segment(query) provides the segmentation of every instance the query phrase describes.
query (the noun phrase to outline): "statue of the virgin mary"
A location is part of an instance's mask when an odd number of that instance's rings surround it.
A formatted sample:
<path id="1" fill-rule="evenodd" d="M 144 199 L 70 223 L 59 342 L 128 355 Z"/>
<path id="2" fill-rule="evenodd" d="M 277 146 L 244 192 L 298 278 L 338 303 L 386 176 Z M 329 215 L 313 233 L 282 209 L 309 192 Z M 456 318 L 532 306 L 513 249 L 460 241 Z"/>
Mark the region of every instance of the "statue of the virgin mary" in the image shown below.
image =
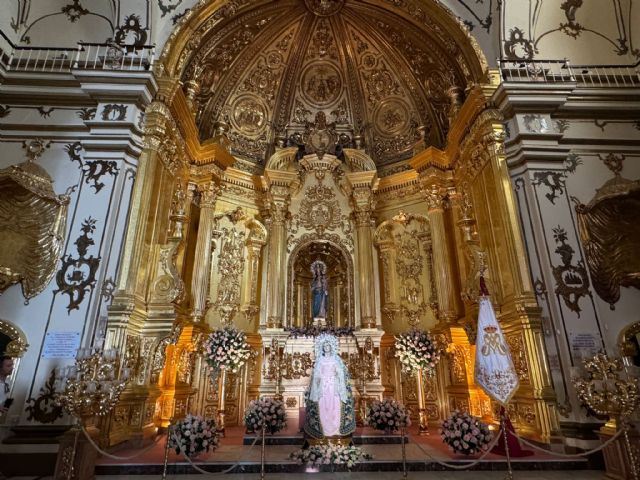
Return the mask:
<path id="1" fill-rule="evenodd" d="M 356 428 L 354 402 L 348 371 L 342 360 L 338 355 L 338 342 L 335 336 L 324 333 L 315 338 L 315 363 L 307 396 L 304 429 L 305 433 L 313 438 L 319 439 L 329 437 L 346 436 L 352 434 Z"/>

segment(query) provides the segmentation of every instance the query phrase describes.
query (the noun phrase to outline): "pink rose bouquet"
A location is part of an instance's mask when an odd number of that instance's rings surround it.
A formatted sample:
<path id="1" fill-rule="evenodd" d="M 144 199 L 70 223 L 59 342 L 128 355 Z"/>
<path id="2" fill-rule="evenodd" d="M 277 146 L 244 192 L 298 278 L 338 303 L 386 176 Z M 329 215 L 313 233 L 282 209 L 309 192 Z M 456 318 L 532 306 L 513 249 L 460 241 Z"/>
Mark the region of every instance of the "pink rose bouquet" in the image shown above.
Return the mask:
<path id="1" fill-rule="evenodd" d="M 405 373 L 414 373 L 421 368 L 426 372 L 430 372 L 434 370 L 440 358 L 440 351 L 431 335 L 428 331 L 411 330 L 396 337 L 395 351 L 395 355 L 400 361 L 402 369 Z"/>
<path id="2" fill-rule="evenodd" d="M 250 347 L 247 342 L 245 333 L 237 330 L 231 327 L 225 327 L 210 333 L 205 342 L 204 347 L 204 357 L 210 368 L 213 379 L 217 376 L 220 370 L 224 368 L 233 373 L 237 373 L 249 358 L 251 353 Z"/>
<path id="3" fill-rule="evenodd" d="M 169 448 L 174 448 L 177 454 L 183 453 L 189 457 L 193 457 L 201 453 L 216 449 L 219 442 L 219 434 L 218 434 L 215 421 L 210 419 L 206 419 L 200 416 L 194 416 L 189 414 L 182 420 L 176 423 L 172 426 L 170 431 Z"/>
<path id="4" fill-rule="evenodd" d="M 460 412 L 456 410 L 452 415 L 443 422 L 441 431 L 440 431 L 443 442 L 450 446 L 454 452 L 466 455 L 473 455 L 487 450 L 493 436 L 487 425 L 482 422 L 478 418 L 473 416 L 466 412 Z"/>
<path id="5" fill-rule="evenodd" d="M 245 413 L 244 420 L 245 425 L 248 432 L 261 432 L 263 421 L 265 424 L 266 432 L 274 434 L 286 427 L 286 414 L 283 402 L 280 400 L 275 400 L 267 397 L 251 401 Z"/>
<path id="6" fill-rule="evenodd" d="M 369 405 L 367 419 L 370 426 L 378 430 L 392 431 L 396 431 L 403 427 L 407 427 L 411 425 L 409 414 L 404 405 L 396 400 L 387 398 L 382 400 L 375 400 Z"/>
<path id="7" fill-rule="evenodd" d="M 370 459 L 373 457 L 356 446 L 347 446 L 328 444 L 313 445 L 307 449 L 300 449 L 295 451 L 290 454 L 290 458 L 300 464 L 306 464 L 315 467 L 320 467 L 325 464 L 332 467 L 336 465 L 346 465 L 347 469 L 351 469 L 353 467 L 363 459 Z"/>

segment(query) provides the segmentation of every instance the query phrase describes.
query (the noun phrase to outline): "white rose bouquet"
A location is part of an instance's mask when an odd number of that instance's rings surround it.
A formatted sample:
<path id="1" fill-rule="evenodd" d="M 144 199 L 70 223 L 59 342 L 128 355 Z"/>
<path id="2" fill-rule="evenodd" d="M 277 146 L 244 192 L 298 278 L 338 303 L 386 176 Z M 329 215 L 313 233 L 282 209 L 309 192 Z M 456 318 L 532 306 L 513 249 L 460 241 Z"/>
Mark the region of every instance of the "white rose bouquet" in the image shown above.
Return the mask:
<path id="1" fill-rule="evenodd" d="M 428 372 L 434 370 L 440 358 L 440 351 L 430 333 L 426 331 L 415 330 L 411 330 L 396 337 L 395 352 L 395 356 L 399 358 L 402 368 L 405 373 L 415 373 L 419 368 Z"/>
<path id="2" fill-rule="evenodd" d="M 349 470 L 362 460 L 372 458 L 370 455 L 359 448 L 354 446 L 345 446 L 328 444 L 326 445 L 321 444 L 312 446 L 307 449 L 300 449 L 295 451 L 290 454 L 290 458 L 300 464 L 305 464 L 317 467 L 324 465 L 328 465 L 332 466 L 339 465 L 346 465 Z"/>
<path id="3" fill-rule="evenodd" d="M 487 450 L 493 436 L 487 425 L 482 422 L 477 418 L 466 412 L 455 411 L 452 415 L 443 422 L 441 432 L 441 437 L 444 443 L 448 444 L 452 448 L 454 452 L 466 455 L 473 455 Z"/>
<path id="4" fill-rule="evenodd" d="M 194 416 L 189 414 L 182 420 L 178 422 L 171 427 L 170 434 L 169 447 L 175 449 L 177 455 L 183 452 L 189 457 L 193 457 L 201 453 L 216 449 L 219 442 L 219 435 L 218 435 L 215 421 L 210 419 L 206 419 L 200 416 Z"/>
<path id="5" fill-rule="evenodd" d="M 265 423 L 265 429 L 267 433 L 275 434 L 286 427 L 286 414 L 283 402 L 279 400 L 275 400 L 268 397 L 251 401 L 245 413 L 244 422 L 248 432 L 257 432 L 261 431 L 263 422 Z"/>
<path id="6" fill-rule="evenodd" d="M 217 376 L 220 370 L 224 368 L 233 373 L 237 373 L 250 356 L 251 351 L 244 332 L 239 331 L 231 327 L 226 327 L 211 332 L 207 338 L 204 345 L 204 356 L 206 361 L 210 368 L 213 378 Z"/>
<path id="7" fill-rule="evenodd" d="M 370 426 L 378 430 L 383 430 L 392 432 L 398 430 L 402 427 L 407 427 L 411 425 L 409 414 L 404 405 L 396 400 L 387 398 L 383 400 L 374 400 L 369 406 L 367 417 L 368 423 Z"/>

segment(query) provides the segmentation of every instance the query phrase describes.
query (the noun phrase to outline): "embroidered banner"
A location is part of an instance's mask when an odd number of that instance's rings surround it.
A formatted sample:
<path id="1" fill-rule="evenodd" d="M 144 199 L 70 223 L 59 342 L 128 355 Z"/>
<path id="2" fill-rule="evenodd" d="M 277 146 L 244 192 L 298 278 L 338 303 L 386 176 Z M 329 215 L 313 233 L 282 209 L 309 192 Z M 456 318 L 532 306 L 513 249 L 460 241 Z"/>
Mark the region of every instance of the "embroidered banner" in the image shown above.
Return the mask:
<path id="1" fill-rule="evenodd" d="M 513 364 L 509 348 L 495 315 L 493 308 L 489 299 L 481 296 L 480 302 L 477 335 L 475 369 L 474 375 L 476 383 L 481 386 L 488 395 L 505 406 L 517 390 L 519 383 L 518 377 Z"/>

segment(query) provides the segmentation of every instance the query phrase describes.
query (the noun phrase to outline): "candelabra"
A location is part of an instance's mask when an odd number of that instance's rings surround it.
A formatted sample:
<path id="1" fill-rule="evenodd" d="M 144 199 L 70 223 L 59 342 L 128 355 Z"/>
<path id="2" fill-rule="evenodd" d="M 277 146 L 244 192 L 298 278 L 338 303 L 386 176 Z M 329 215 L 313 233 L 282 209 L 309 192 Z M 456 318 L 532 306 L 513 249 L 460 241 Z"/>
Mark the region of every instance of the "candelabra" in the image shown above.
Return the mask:
<path id="1" fill-rule="evenodd" d="M 78 448 L 78 438 L 81 430 L 89 421 L 94 416 L 104 417 L 112 411 L 124 389 L 130 373 L 129 369 L 121 365 L 118 353 L 115 349 L 103 350 L 96 348 L 83 348 L 78 350 L 75 365 L 56 369 L 55 376 L 56 402 L 75 418 L 75 424 L 70 432 L 73 437 L 72 444 L 61 450 L 61 456 L 56 470 L 58 474 L 55 478 L 65 478 L 69 480 L 82 477 L 82 472 L 75 473 L 76 452 Z"/>
<path id="2" fill-rule="evenodd" d="M 638 460 L 629 436 L 630 425 L 629 420 L 640 405 L 640 390 L 637 379 L 631 378 L 625 374 L 622 379 L 623 365 L 621 358 L 609 359 L 605 353 L 598 353 L 592 359 L 588 359 L 583 362 L 587 374 L 585 378 L 575 378 L 573 383 L 579 398 L 587 406 L 597 414 L 609 416 L 610 420 L 606 427 L 613 429 L 621 428 L 631 472 L 634 479 L 638 480 Z"/>
<path id="3" fill-rule="evenodd" d="M 281 384 L 283 373 L 283 352 L 280 348 L 278 340 L 273 337 L 268 356 L 264 355 L 263 376 L 265 380 L 275 380 L 275 392 L 274 399 L 279 400 L 283 399 L 281 392 Z"/>
<path id="4" fill-rule="evenodd" d="M 57 396 L 59 404 L 70 414 L 83 422 L 94 416 L 105 416 L 113 409 L 125 387 L 130 372 L 129 368 L 121 368 L 117 352 L 113 349 L 102 351 L 95 349 L 84 348 L 79 349 L 75 365 L 56 369 L 56 390 L 61 389 Z"/>
<path id="5" fill-rule="evenodd" d="M 358 410 L 360 413 L 362 423 L 366 425 L 367 411 L 367 407 L 366 384 L 378 378 L 379 370 L 376 357 L 374 353 L 374 346 L 371 337 L 366 337 L 364 344 L 361 348 L 356 339 L 356 353 L 342 354 L 347 357 L 345 360 L 351 375 L 357 385 L 359 385 L 360 393 L 359 406 Z"/>

